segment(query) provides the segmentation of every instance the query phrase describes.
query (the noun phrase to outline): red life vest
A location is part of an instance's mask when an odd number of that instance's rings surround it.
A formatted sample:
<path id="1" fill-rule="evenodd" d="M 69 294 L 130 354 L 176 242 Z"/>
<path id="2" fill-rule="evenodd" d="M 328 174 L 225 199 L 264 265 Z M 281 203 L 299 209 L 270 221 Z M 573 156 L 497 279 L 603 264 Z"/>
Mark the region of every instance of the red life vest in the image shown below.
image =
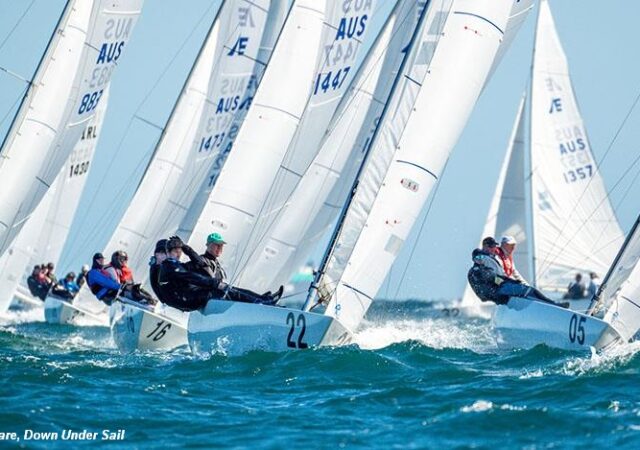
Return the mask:
<path id="1" fill-rule="evenodd" d="M 501 248 L 497 248 L 497 252 L 496 252 L 500 259 L 502 263 L 506 277 L 511 277 L 514 272 L 514 268 L 513 259 L 512 255 L 507 255 Z"/>

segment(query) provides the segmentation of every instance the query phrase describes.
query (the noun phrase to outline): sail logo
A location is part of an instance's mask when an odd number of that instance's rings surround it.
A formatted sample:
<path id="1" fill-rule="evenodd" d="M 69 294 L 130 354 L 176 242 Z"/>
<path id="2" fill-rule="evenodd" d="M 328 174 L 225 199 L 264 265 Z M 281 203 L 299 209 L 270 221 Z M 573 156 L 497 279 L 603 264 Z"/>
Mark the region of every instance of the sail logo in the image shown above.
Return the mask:
<path id="1" fill-rule="evenodd" d="M 419 189 L 419 183 L 413 180 L 407 178 L 403 178 L 400 182 L 402 186 L 412 192 L 417 192 Z"/>
<path id="2" fill-rule="evenodd" d="M 226 113 L 231 112 L 240 111 L 244 109 L 248 109 L 252 101 L 253 97 L 248 97 L 241 101 L 241 96 L 237 95 L 235 96 L 227 98 L 223 97 L 219 99 L 215 113 L 216 114 Z"/>
<path id="3" fill-rule="evenodd" d="M 551 211 L 552 209 L 551 203 L 549 201 L 549 193 L 545 191 L 546 192 L 538 192 L 538 206 L 541 211 Z"/>
<path id="4" fill-rule="evenodd" d="M 560 155 L 568 155 L 569 153 L 573 153 L 577 151 L 586 150 L 586 144 L 583 138 L 579 138 L 574 140 L 573 140 L 562 143 L 559 144 Z"/>
<path id="5" fill-rule="evenodd" d="M 227 55 L 229 56 L 240 55 L 244 55 L 248 45 L 249 39 L 248 37 L 240 36 L 237 40 L 233 47 L 230 50 Z"/>
<path id="6" fill-rule="evenodd" d="M 563 111 L 561 98 L 557 97 L 559 98 L 553 98 L 551 101 L 551 105 L 549 110 L 549 114 L 553 114 L 555 112 L 561 112 Z"/>

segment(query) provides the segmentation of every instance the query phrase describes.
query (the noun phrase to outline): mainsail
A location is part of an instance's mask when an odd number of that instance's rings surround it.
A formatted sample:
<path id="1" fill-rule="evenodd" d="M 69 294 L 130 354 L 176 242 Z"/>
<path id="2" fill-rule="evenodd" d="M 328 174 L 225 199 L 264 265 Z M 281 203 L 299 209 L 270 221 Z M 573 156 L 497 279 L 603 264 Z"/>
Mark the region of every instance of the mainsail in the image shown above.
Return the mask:
<path id="1" fill-rule="evenodd" d="M 347 3 L 300 0 L 294 3 L 292 11 L 282 33 L 246 121 L 240 130 L 236 146 L 214 186 L 207 203 L 193 229 L 188 226 L 181 227 L 181 233 L 188 236 L 194 245 L 202 245 L 206 235 L 213 231 L 221 231 L 228 243 L 225 253 L 225 264 L 233 280 L 239 267 L 243 267 L 266 228 L 275 218 L 317 152 L 324 133 L 355 71 L 352 67 L 359 41 L 369 27 L 368 13 L 374 2 Z"/>
<path id="2" fill-rule="evenodd" d="M 106 0 L 84 1 L 71 0 L 67 4 L 59 23 L 0 150 L 0 177 L 3 181 L 3 194 L 0 198 L 0 253 L 4 253 L 47 192 L 89 121 L 93 118 L 109 84 L 114 68 L 122 56 L 142 6 L 142 0 Z"/>
<path id="3" fill-rule="evenodd" d="M 352 183 L 358 166 L 389 92 L 403 55 L 402 51 L 407 45 L 417 17 L 418 3 L 411 1 L 401 1 L 396 5 L 367 55 L 327 130 L 320 150 L 296 187 L 290 198 L 274 220 L 260 243 L 255 249 L 250 261 L 243 271 L 239 284 L 247 283 L 255 290 L 265 290 L 270 286 L 288 283 L 292 273 L 300 267 L 338 212 L 340 208 L 328 205 L 327 199 L 337 183 L 347 188 L 341 188 L 341 200 L 335 200 L 342 205 L 347 197 L 346 192 Z"/>
<path id="4" fill-rule="evenodd" d="M 68 159 L 48 191 L 7 251 L 0 258 L 0 312 L 6 310 L 11 303 L 15 290 L 33 265 L 51 262 L 57 265 L 66 242 L 88 175 L 108 103 L 108 87 L 92 118 L 88 123 Z"/>
<path id="5" fill-rule="evenodd" d="M 387 275 L 442 169 L 484 85 L 499 47 L 511 8 L 510 1 L 453 0 L 432 2 L 421 20 L 397 82 L 388 101 L 369 153 L 358 179 L 354 194 L 342 219 L 321 271 L 318 287 L 322 299 L 328 302 L 326 314 L 335 317 L 348 329 L 355 330 Z"/>
<path id="6" fill-rule="evenodd" d="M 283 21 L 282 9 L 277 1 L 265 0 L 226 0 L 215 18 L 161 136 L 136 193 L 105 249 L 106 256 L 117 250 L 128 251 L 132 269 L 138 281 L 145 280 L 147 261 L 157 239 L 174 234 L 213 165 L 220 164 L 230 150 L 239 128 L 250 105 L 270 54 L 271 48 Z"/>
<path id="7" fill-rule="evenodd" d="M 540 289 L 565 288 L 577 271 L 593 271 L 604 274 L 622 241 L 623 236 L 608 198 L 607 192 L 595 162 L 573 90 L 569 74 L 567 60 L 558 37 L 547 0 L 542 0 L 540 4 L 533 62 L 531 96 L 531 195 L 533 237 L 534 275 L 533 280 Z"/>

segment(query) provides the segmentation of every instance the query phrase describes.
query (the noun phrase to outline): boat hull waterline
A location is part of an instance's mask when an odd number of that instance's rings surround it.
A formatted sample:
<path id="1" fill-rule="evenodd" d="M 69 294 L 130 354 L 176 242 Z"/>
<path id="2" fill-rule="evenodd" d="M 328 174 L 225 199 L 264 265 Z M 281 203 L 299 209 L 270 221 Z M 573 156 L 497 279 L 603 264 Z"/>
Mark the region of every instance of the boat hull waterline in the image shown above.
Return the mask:
<path id="1" fill-rule="evenodd" d="M 171 350 L 188 345 L 187 336 L 187 329 L 188 313 L 183 313 L 177 310 L 166 308 L 167 313 L 170 309 L 170 314 L 163 314 L 165 307 L 156 312 L 152 307 L 146 307 L 129 303 L 125 301 L 117 301 L 112 304 L 109 311 L 111 331 L 111 335 L 119 350 L 125 352 L 132 352 L 136 350 Z"/>
<path id="2" fill-rule="evenodd" d="M 340 346 L 352 342 L 352 334 L 338 321 L 330 316 L 283 307 L 216 300 L 211 300 L 204 309 L 190 313 L 188 325 L 188 341 L 192 352 L 197 354 L 204 353 L 240 354 L 255 350 L 280 352 L 290 350 L 305 349 L 323 346 Z"/>
<path id="3" fill-rule="evenodd" d="M 496 307 L 492 320 L 497 334 L 497 341 L 499 346 L 509 348 L 519 348 L 528 349 L 540 344 L 544 344 L 550 347 L 576 351 L 588 351 L 591 347 L 600 350 L 621 341 L 620 334 L 609 324 L 601 319 L 578 312 L 549 304 L 522 298 L 512 297 L 506 305 L 500 305 Z"/>

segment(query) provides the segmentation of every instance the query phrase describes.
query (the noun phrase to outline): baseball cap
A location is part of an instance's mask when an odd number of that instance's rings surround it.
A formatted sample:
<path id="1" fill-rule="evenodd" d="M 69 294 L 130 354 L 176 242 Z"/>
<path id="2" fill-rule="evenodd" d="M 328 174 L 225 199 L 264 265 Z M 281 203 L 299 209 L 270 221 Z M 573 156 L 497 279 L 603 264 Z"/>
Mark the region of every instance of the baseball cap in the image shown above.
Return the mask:
<path id="1" fill-rule="evenodd" d="M 482 240 L 482 244 L 483 246 L 496 247 L 499 245 L 497 241 L 492 237 L 486 237 Z"/>
<path id="2" fill-rule="evenodd" d="M 226 244 L 222 237 L 219 233 L 211 233 L 207 238 L 207 244 Z"/>
<path id="3" fill-rule="evenodd" d="M 99 252 L 93 255 L 93 259 L 94 261 L 98 259 L 104 259 L 104 257 L 101 252 L 100 254 Z"/>

